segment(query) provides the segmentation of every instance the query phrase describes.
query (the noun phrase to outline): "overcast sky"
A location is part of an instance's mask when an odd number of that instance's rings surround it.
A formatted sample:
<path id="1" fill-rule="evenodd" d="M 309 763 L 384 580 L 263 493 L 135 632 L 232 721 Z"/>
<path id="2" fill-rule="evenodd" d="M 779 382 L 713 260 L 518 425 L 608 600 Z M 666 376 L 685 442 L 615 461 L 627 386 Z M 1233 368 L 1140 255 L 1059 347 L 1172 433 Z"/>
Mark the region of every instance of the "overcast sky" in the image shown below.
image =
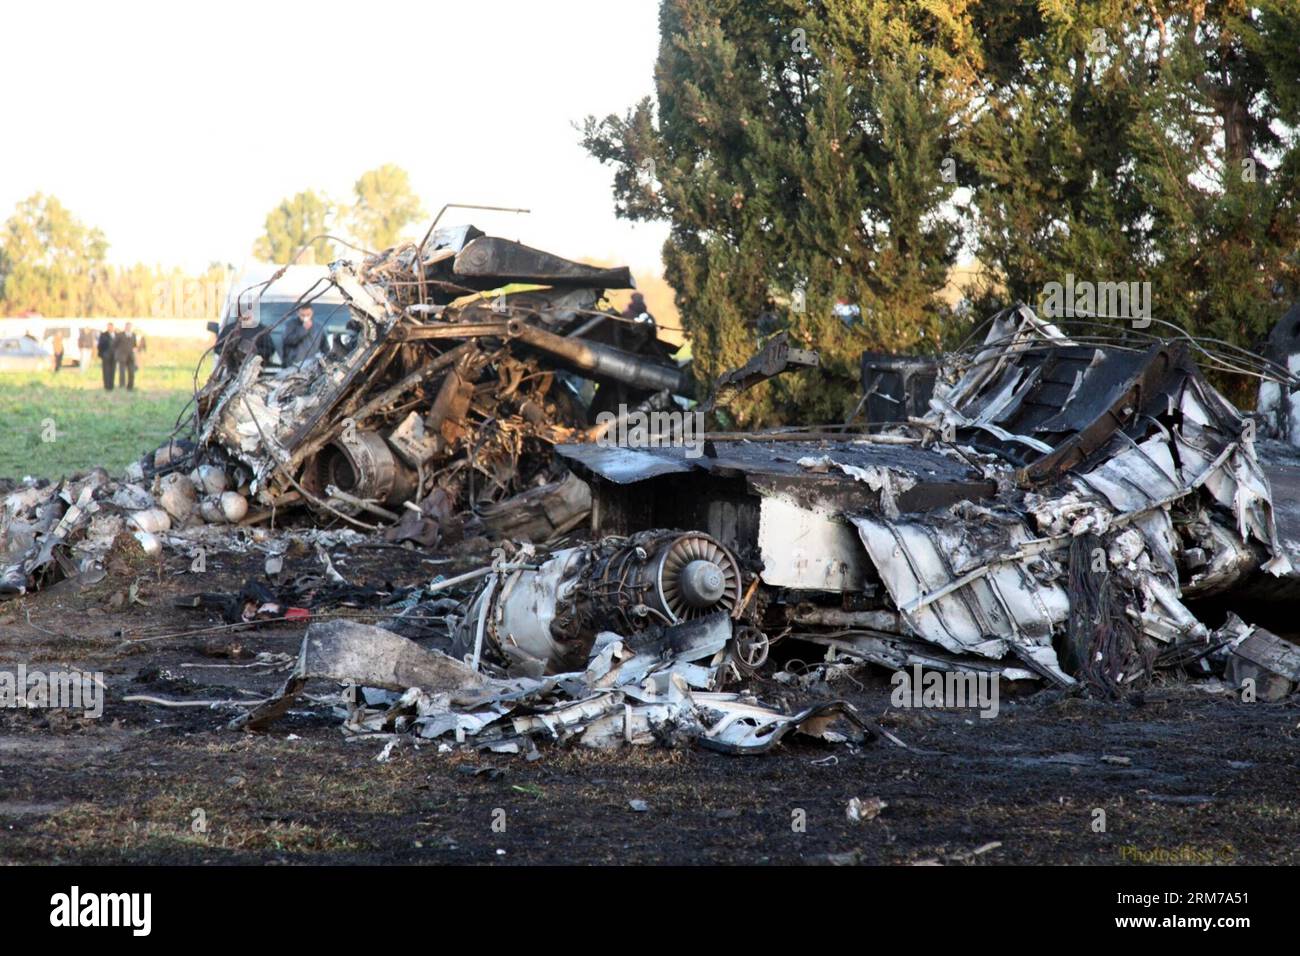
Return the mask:
<path id="1" fill-rule="evenodd" d="M 6 93 L 0 139 L 0 221 L 36 190 L 54 194 L 84 221 L 106 231 L 114 263 L 141 261 L 198 270 L 213 260 L 245 263 L 268 211 L 285 197 L 311 187 L 346 201 L 359 173 L 389 161 L 405 167 L 431 216 L 446 201 L 531 208 L 529 216 L 448 211 L 442 223 L 465 221 L 564 255 L 611 258 L 641 269 L 657 269 L 666 225 L 634 226 L 614 218 L 610 171 L 585 155 L 573 125 L 589 113 L 621 112 L 651 91 L 658 40 L 656 0 L 484 0 L 369 3 L 222 0 L 219 4 L 68 1 L 6 4 L 0 73 Z"/>

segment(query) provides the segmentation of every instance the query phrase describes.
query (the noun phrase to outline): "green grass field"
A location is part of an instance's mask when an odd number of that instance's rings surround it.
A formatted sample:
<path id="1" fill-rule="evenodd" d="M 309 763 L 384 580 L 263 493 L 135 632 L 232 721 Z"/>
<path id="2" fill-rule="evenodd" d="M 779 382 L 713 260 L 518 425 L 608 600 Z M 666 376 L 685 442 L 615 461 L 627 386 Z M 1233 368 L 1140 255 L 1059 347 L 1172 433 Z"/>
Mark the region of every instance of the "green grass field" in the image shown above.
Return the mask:
<path id="1" fill-rule="evenodd" d="M 120 389 L 104 392 L 98 361 L 88 369 L 43 370 L 38 372 L 0 372 L 0 478 L 44 477 L 57 478 L 101 465 L 117 476 L 130 461 L 162 444 L 172 432 L 177 417 L 192 395 L 193 373 L 204 346 L 186 341 L 151 339 L 139 360 L 134 393 Z M 208 365 L 205 360 L 199 384 L 207 377 Z"/>

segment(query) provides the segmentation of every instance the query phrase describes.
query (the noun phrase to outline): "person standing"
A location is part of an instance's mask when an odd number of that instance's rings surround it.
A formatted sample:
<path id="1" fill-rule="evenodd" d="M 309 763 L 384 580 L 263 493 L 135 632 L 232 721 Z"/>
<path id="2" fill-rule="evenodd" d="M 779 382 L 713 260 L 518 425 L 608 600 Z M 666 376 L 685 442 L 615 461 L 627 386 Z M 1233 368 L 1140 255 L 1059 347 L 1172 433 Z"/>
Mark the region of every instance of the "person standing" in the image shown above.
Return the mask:
<path id="1" fill-rule="evenodd" d="M 656 329 L 656 324 L 653 316 L 648 310 L 643 294 L 639 292 L 633 292 L 628 305 L 620 315 L 624 318 L 639 323 L 648 324 L 652 330 Z"/>
<path id="2" fill-rule="evenodd" d="M 101 361 L 103 386 L 106 391 L 113 391 L 115 366 L 114 353 L 115 332 L 113 323 L 109 323 L 106 330 L 100 333 L 97 344 L 97 351 Z"/>
<path id="3" fill-rule="evenodd" d="M 296 317 L 292 320 L 284 338 L 284 365 L 295 366 L 302 364 L 316 351 L 313 333 L 313 308 L 308 304 L 300 307 L 297 311 Z"/>
<path id="4" fill-rule="evenodd" d="M 136 338 L 133 332 L 131 322 L 126 322 L 123 331 L 115 335 L 113 352 L 117 370 L 119 387 L 124 387 L 129 391 L 133 391 L 136 367 Z"/>
<path id="5" fill-rule="evenodd" d="M 56 329 L 53 335 L 52 343 L 54 364 L 53 372 L 58 373 L 62 365 L 64 354 L 64 336 L 61 329 Z"/>

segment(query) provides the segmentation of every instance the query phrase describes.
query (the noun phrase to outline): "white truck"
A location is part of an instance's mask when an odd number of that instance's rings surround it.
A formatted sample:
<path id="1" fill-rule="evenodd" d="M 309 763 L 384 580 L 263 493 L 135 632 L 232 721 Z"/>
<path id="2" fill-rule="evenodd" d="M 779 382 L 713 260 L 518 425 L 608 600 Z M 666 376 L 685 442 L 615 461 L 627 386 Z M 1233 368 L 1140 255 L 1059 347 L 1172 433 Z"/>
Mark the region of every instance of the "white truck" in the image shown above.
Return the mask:
<path id="1" fill-rule="evenodd" d="M 228 291 L 219 321 L 209 323 L 208 328 L 219 335 L 226 327 L 236 325 L 241 313 L 251 310 L 262 328 L 268 328 L 274 351 L 269 366 L 275 369 L 286 364 L 284 338 L 295 321 L 294 314 L 301 303 L 310 303 L 313 313 L 313 351 L 328 351 L 340 337 L 348 336 L 347 327 L 351 314 L 339 290 L 329 282 L 329 269 L 324 265 L 292 265 L 287 267 L 284 275 L 265 286 L 281 267 L 273 264 L 253 263 L 237 273 Z"/>

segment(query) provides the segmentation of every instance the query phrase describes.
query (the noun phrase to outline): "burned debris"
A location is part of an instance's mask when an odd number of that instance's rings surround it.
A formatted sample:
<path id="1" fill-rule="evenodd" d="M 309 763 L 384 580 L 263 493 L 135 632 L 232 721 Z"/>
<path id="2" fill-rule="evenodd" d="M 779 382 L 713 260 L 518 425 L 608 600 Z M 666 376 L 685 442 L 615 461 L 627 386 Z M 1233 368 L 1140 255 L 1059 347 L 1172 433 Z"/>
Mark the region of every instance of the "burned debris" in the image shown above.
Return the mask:
<path id="1" fill-rule="evenodd" d="M 666 522 L 708 531 L 760 580 L 760 597 L 746 609 L 745 624 L 758 633 L 825 645 L 843 654 L 891 668 L 917 663 L 939 669 L 997 670 L 1007 679 L 1032 678 L 1067 687 L 1080 682 L 1109 693 L 1143 684 L 1160 667 L 1202 676 L 1221 671 L 1239 639 L 1207 600 L 1282 601 L 1294 592 L 1297 552 L 1275 517 L 1269 467 L 1257 453 L 1253 423 L 1210 387 L 1181 341 L 1156 342 L 1140 347 L 1077 342 L 1021 306 L 995 317 L 981 346 L 946 357 L 927 414 L 865 436 L 813 442 L 796 433 L 713 442 L 708 456 L 692 462 L 678 449 L 628 449 L 566 444 L 557 453 L 592 484 L 595 530 L 630 534 Z"/>
<path id="2" fill-rule="evenodd" d="M 452 650 L 476 666 L 487 647 L 504 667 L 515 661 L 541 666 L 541 673 L 585 666 L 597 636 L 607 630 L 632 639 L 654 624 L 672 626 L 715 612 L 731 613 L 739 605 L 741 572 L 730 552 L 705 534 L 652 530 L 625 538 L 609 538 L 556 552 L 537 567 L 520 568 L 498 581 L 492 577 L 470 605 Z"/>
<path id="3" fill-rule="evenodd" d="M 388 540 L 432 547 L 470 538 L 551 537 L 574 529 L 588 511 L 586 487 L 555 467 L 550 449 L 556 442 L 584 437 L 599 411 L 624 404 L 657 407 L 691 391 L 691 378 L 646 325 L 625 320 L 602 303 L 605 290 L 632 287 L 628 269 L 587 266 L 467 227 L 432 232 L 421 246 L 407 243 L 356 264 L 340 261 L 331 266 L 330 281 L 347 302 L 348 319 L 300 362 L 272 366 L 265 361 L 274 328 L 252 324 L 219 334 L 211 376 L 196 393 L 191 415 L 171 441 L 130 468 L 121 483 L 100 472 L 76 483 L 21 489 L 6 501 L 4 592 L 13 595 L 91 570 L 120 530 L 134 535 L 146 552 L 157 553 L 164 535 L 191 537 L 200 526 L 281 526 L 298 516 L 374 532 L 384 525 Z M 272 281 L 238 294 L 240 314 L 256 321 L 259 296 Z M 307 304 L 324 289 L 304 294 Z"/>
<path id="4" fill-rule="evenodd" d="M 196 398 L 192 457 L 243 470 L 256 505 L 265 512 L 300 506 L 372 529 L 376 518 L 392 524 L 407 509 L 433 521 L 441 508 L 476 511 L 563 476 L 550 472 L 550 445 L 582 435 L 602 406 L 632 404 L 689 392 L 689 374 L 676 365 L 650 329 L 599 307 L 605 290 L 632 287 L 629 271 L 583 265 L 466 227 L 433 233 L 421 248 L 409 243 L 354 265 L 341 261 L 331 266 L 331 280 L 348 302 L 353 318 L 332 348 L 278 374 L 266 374 L 255 352 L 237 366 L 222 362 Z"/>
<path id="5" fill-rule="evenodd" d="M 817 354 L 794 347 L 783 332 L 693 406 L 691 380 L 648 325 L 621 318 L 604 305 L 605 290 L 631 287 L 628 270 L 584 265 L 462 226 L 329 270 L 349 309 L 345 326 L 298 362 L 275 367 L 254 334 L 225 334 L 183 432 L 117 481 L 100 472 L 5 498 L 3 590 L 12 596 L 67 578 L 93 581 L 107 552 L 125 537 L 149 555 L 258 531 L 269 582 L 249 581 L 238 595 L 197 594 L 184 606 L 251 627 L 267 620 L 309 622 L 297 665 L 277 695 L 242 709 L 232 726 L 256 731 L 283 717 L 313 679 L 346 683 L 338 710 L 349 733 L 395 732 L 514 753 L 548 740 L 596 747 L 687 742 L 736 753 L 762 752 L 793 731 L 832 741 L 873 740 L 882 733 L 825 688 L 848 667 L 969 672 L 1116 697 L 1154 681 L 1201 678 L 1254 682 L 1270 698 L 1294 692 L 1300 661 L 1278 606 L 1300 594 L 1300 454 L 1286 442 L 1289 400 L 1298 383 L 1278 364 L 1263 365 L 1262 420 L 1236 410 L 1199 371 L 1206 354 L 1183 337 L 1120 342 L 1067 334 L 1020 305 L 992 318 L 981 342 L 932 362 L 869 357 L 861 429 L 700 434 L 700 449 L 678 440 L 612 443 L 609 430 L 630 412 L 715 411 L 738 391 L 777 375 L 817 369 Z M 344 580 L 320 545 L 345 539 L 431 553 L 493 554 L 469 572 L 368 590 Z M 319 552 L 323 574 L 278 581 L 286 535 Z M 363 603 L 378 611 L 378 625 L 330 618 L 330 609 Z M 770 707 L 751 692 L 756 677 L 789 691 Z"/>
<path id="6" fill-rule="evenodd" d="M 613 632 L 602 632 L 581 670 L 541 676 L 492 676 L 459 659 L 420 646 L 380 628 L 337 621 L 308 627 L 298 665 L 278 694 L 232 721 L 233 729 L 260 729 L 285 713 L 312 678 L 345 682 L 350 686 L 339 709 L 348 733 L 411 732 L 426 740 L 443 738 L 500 753 L 532 752 L 540 741 L 603 749 L 629 745 L 698 743 L 707 748 L 730 753 L 765 753 L 792 731 L 833 742 L 853 739 L 868 741 L 877 733 L 848 703 L 820 702 L 789 714 L 762 706 L 744 693 L 711 691 L 726 660 L 731 631 L 728 617 L 720 612 L 663 630 L 654 638 L 627 643 Z M 829 729 L 841 717 L 851 729 L 851 738 Z"/>
<path id="7" fill-rule="evenodd" d="M 981 346 L 945 358 L 928 413 L 873 433 L 835 439 L 798 433 L 711 437 L 703 457 L 676 446 L 632 448 L 577 442 L 558 445 L 556 456 L 591 486 L 592 543 L 494 565 L 449 628 L 451 657 L 505 682 L 486 706 L 395 696 L 387 708 L 348 709 L 350 725 L 476 735 L 477 746 L 517 748 L 544 738 L 594 745 L 688 739 L 718 744 L 718 696 L 760 670 L 793 687 L 813 686 L 848 663 L 990 675 L 1117 696 L 1156 680 L 1220 676 L 1234 686 L 1248 679 L 1266 699 L 1292 693 L 1297 678 L 1295 644 L 1222 608 L 1257 611 L 1291 595 L 1297 561 L 1274 513 L 1270 469 L 1257 450 L 1252 424 L 1209 385 L 1180 341 L 1131 346 L 1077 342 L 1021 306 L 995 317 Z M 795 715 L 791 725 L 753 699 L 744 704 L 742 753 L 815 715 L 872 731 L 853 710 L 834 700 Z"/>
<path id="8" fill-rule="evenodd" d="M 753 386 L 790 370 L 819 367 L 820 356 L 814 351 L 790 347 L 788 331 L 781 331 L 771 337 L 757 354 L 741 367 L 724 373 L 715 381 L 713 393 L 703 407 L 703 411 L 711 411 L 718 406 L 725 406 L 731 397 Z"/>

